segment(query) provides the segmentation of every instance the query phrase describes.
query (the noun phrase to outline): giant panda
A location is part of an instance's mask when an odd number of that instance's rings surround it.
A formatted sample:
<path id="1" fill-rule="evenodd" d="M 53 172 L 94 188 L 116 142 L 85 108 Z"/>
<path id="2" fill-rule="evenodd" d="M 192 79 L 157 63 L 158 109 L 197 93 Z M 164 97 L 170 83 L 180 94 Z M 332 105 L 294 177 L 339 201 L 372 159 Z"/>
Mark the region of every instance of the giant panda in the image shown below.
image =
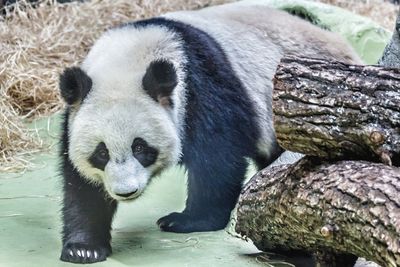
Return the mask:
<path id="1" fill-rule="evenodd" d="M 225 227 L 239 195 L 249 160 L 253 160 L 259 168 L 267 166 L 282 153 L 273 131 L 271 105 L 272 79 L 279 60 L 284 54 L 293 53 L 305 56 L 329 58 L 352 63 L 361 62 L 351 48 L 337 35 L 319 28 L 292 15 L 260 5 L 234 3 L 197 10 L 174 12 L 158 17 L 125 24 L 109 30 L 97 40 L 80 66 L 67 68 L 60 76 L 60 92 L 67 105 L 64 118 L 60 157 L 64 184 L 62 216 L 63 224 L 61 260 L 78 263 L 102 262 L 111 253 L 110 238 L 111 223 L 119 201 L 133 200 L 141 195 L 152 178 L 170 166 L 181 164 L 188 170 L 188 193 L 185 210 L 160 218 L 157 223 L 163 231 L 182 233 L 219 230 Z"/>

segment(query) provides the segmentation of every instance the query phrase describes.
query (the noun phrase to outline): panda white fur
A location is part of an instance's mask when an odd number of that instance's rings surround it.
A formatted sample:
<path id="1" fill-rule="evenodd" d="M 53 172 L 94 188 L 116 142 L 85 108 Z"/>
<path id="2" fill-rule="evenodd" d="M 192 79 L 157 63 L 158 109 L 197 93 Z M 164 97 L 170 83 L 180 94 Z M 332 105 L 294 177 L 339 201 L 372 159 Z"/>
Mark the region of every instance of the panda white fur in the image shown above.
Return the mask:
<path id="1" fill-rule="evenodd" d="M 322 57 L 358 63 L 359 59 L 340 37 L 288 14 L 257 5 L 229 4 L 200 10 L 170 13 L 161 17 L 129 23 L 107 31 L 94 45 L 80 67 L 67 68 L 60 77 L 60 93 L 68 105 L 65 114 L 61 152 L 64 181 L 63 220 L 63 246 L 61 260 L 84 263 L 102 261 L 111 253 L 110 240 L 111 223 L 118 201 L 136 198 L 143 192 L 152 177 L 173 164 L 183 164 L 188 170 L 188 196 L 185 210 L 181 213 L 173 213 L 160 219 L 157 224 L 164 231 L 181 232 L 210 231 L 224 228 L 239 195 L 249 159 L 253 159 L 261 169 L 272 162 L 283 152 L 276 143 L 272 123 L 271 100 L 272 78 L 280 58 L 286 53 L 297 53 L 305 56 Z"/>

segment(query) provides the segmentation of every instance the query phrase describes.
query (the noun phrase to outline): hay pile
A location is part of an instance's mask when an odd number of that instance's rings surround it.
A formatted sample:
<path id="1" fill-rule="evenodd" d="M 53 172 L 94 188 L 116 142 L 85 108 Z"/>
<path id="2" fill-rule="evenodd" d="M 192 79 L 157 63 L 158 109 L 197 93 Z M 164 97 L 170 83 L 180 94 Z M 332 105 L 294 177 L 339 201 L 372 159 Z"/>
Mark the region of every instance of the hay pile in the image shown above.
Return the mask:
<path id="1" fill-rule="evenodd" d="M 370 18 L 381 25 L 383 27 L 391 31 L 393 31 L 399 8 L 400 7 L 391 3 L 387 0 L 316 0 L 316 1 L 338 6 L 349 10 L 359 14 Z"/>
<path id="2" fill-rule="evenodd" d="M 14 101 L 11 97 L 7 96 L 2 89 L 0 92 L 0 126 L 1 124 L 0 133 L 0 171 L 6 171 L 19 170 L 31 166 L 30 162 L 27 158 L 30 154 L 37 151 L 42 147 L 42 143 L 34 131 L 28 131 L 25 126 L 21 122 L 21 117 L 10 104 L 10 102 Z M 2 75 L 0 73 L 0 79 L 2 79 Z"/>
<path id="3" fill-rule="evenodd" d="M 41 1 L 36 8 L 32 8 L 28 3 L 21 2 L 7 11 L 7 15 L 0 19 L 0 171 L 15 171 L 27 167 L 27 155 L 43 147 L 42 142 L 35 131 L 31 131 L 23 124 L 23 120 L 51 114 L 61 108 L 61 103 L 58 93 L 58 76 L 64 67 L 74 65 L 81 61 L 88 49 L 104 30 L 120 23 L 153 16 L 174 10 L 193 9 L 228 1 L 220 0 L 140 0 L 136 1 L 128 0 L 94 0 L 81 3 L 76 2 L 65 4 L 59 4 L 49 0 Z"/>

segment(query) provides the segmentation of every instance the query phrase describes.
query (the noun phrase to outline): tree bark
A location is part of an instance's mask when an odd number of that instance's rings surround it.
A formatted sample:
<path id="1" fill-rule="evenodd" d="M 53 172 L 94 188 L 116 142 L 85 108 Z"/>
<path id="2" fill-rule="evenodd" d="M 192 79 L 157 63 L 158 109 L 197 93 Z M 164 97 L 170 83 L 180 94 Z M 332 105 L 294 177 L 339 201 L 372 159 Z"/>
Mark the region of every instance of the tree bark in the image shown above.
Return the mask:
<path id="1" fill-rule="evenodd" d="M 306 157 L 291 165 L 282 165 L 267 168 L 253 177 L 243 190 L 238 203 L 236 231 L 252 239 L 259 249 L 269 251 L 307 252 L 314 255 L 318 266 L 344 267 L 353 265 L 358 256 L 367 258 L 383 266 L 400 266 L 400 169 L 389 165 L 400 166 L 400 69 L 400 51 L 400 15 L 397 20 L 394 34 L 379 63 L 391 69 L 374 66 L 353 66 L 324 60 L 289 57 L 282 59 L 275 76 L 273 102 L 275 128 L 278 141 L 283 148 L 305 154 L 327 159 L 363 159 L 383 162 L 387 165 L 359 161 L 342 161 L 335 163 L 324 161 L 315 157 Z"/>
<path id="2" fill-rule="evenodd" d="M 358 159 L 378 161 L 399 166 L 400 158 L 400 70 L 384 68 L 376 66 L 357 66 L 317 59 L 290 57 L 284 57 L 278 67 L 274 80 L 273 108 L 275 129 L 278 141 L 281 146 L 288 150 L 329 159 Z"/>
<path id="3" fill-rule="evenodd" d="M 399 12 L 399 16 L 398 16 L 395 24 L 395 28 L 390 42 L 386 47 L 383 53 L 382 57 L 379 61 L 379 65 L 383 66 L 390 67 L 400 68 L 400 10 Z M 400 1 L 396 0 L 397 4 Z"/>
<path id="4" fill-rule="evenodd" d="M 267 168 L 252 178 L 243 190 L 238 203 L 236 231 L 241 234 L 250 238 L 259 249 L 267 251 L 285 250 L 298 251 L 306 251 L 315 254 L 320 266 L 352 266 L 356 255 L 374 261 L 383 266 L 400 266 L 400 168 L 380 164 L 361 161 L 341 161 L 334 164 L 314 158 L 306 157 L 292 165 L 284 165 Z"/>

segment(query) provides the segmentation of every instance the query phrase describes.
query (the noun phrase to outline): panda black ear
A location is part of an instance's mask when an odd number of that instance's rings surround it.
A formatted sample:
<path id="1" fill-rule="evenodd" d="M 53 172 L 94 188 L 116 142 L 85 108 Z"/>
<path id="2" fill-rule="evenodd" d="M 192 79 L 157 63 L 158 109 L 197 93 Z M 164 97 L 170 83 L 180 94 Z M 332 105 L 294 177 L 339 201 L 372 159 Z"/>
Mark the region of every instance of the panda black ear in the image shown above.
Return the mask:
<path id="1" fill-rule="evenodd" d="M 164 106 L 171 106 L 172 104 L 170 97 L 173 91 L 177 84 L 177 76 L 176 71 L 172 63 L 166 60 L 158 60 L 152 62 L 147 69 L 142 81 L 143 85 L 143 89 L 148 93 L 150 97 Z"/>
<path id="2" fill-rule="evenodd" d="M 59 83 L 61 96 L 65 100 L 67 104 L 72 105 L 82 101 L 86 96 L 89 92 L 92 86 L 92 80 L 83 70 L 78 67 L 72 67 L 66 69 L 60 76 Z"/>

